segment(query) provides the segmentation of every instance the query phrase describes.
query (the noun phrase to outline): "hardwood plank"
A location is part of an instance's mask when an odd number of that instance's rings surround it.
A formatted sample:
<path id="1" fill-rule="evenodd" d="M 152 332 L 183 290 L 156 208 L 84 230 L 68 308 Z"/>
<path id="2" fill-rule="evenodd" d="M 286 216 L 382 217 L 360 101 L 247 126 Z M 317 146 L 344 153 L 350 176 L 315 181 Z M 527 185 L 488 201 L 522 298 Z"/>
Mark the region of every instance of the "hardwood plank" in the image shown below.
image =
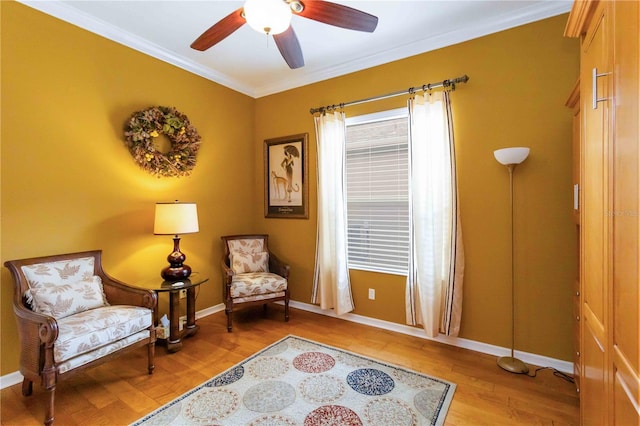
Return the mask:
<path id="1" fill-rule="evenodd" d="M 497 367 L 495 357 L 439 343 L 294 309 L 288 323 L 283 322 L 283 307 L 271 305 L 265 314 L 260 306 L 234 312 L 234 332 L 227 333 L 224 311 L 199 320 L 200 330 L 196 335 L 186 339 L 180 352 L 169 354 L 163 346 L 156 347 L 156 368 L 153 375 L 146 374 L 146 353 L 144 349 L 95 368 L 58 384 L 56 392 L 56 424 L 73 425 L 106 425 L 131 423 L 278 340 L 290 334 L 313 340 L 401 366 L 456 383 L 457 387 L 446 421 L 446 425 L 495 425 L 506 424 L 577 425 L 579 412 L 578 396 L 572 384 L 557 377 L 548 371 L 541 371 L 536 378 L 508 373 Z M 46 392 L 35 384 L 32 397 L 22 397 L 19 384 L 5 389 L 0 392 L 1 425 L 29 425 L 42 424 Z"/>

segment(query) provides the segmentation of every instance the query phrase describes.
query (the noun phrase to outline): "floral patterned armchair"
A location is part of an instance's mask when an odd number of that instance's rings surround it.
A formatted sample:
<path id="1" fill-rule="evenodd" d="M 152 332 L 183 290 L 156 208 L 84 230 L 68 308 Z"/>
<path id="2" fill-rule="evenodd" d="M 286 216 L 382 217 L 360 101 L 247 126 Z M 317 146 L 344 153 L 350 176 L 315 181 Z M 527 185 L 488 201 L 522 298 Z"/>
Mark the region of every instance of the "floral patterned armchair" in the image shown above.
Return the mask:
<path id="1" fill-rule="evenodd" d="M 45 413 L 45 425 L 53 425 L 55 392 L 57 381 L 84 369 L 104 362 L 130 349 L 147 346 L 148 354 L 148 374 L 153 373 L 156 335 L 153 322 L 153 312 L 157 303 L 157 295 L 152 291 L 134 288 L 112 278 L 103 271 L 101 261 L 101 250 L 9 261 L 4 264 L 11 272 L 14 283 L 13 309 L 16 317 L 20 344 L 20 372 L 23 376 L 22 392 L 25 397 L 31 395 L 33 381 L 38 381 L 49 393 L 49 401 Z"/>
<path id="2" fill-rule="evenodd" d="M 232 315 L 234 306 L 241 304 L 263 304 L 266 308 L 267 303 L 283 300 L 285 309 L 285 321 L 289 321 L 289 298 L 288 279 L 290 267 L 282 262 L 268 247 L 268 235 L 262 234 L 254 234 L 252 235 L 234 235 L 221 237 L 224 243 L 224 252 L 221 263 L 228 333 L 232 331 Z"/>

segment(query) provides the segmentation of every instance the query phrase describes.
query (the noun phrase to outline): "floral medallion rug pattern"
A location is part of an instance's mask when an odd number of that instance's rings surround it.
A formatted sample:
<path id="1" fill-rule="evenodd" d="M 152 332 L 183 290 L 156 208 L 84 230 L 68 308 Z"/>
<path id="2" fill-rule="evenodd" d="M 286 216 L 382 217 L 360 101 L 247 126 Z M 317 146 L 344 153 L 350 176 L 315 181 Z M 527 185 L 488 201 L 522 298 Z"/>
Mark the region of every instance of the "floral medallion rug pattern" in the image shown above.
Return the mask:
<path id="1" fill-rule="evenodd" d="M 226 371 L 204 383 L 134 423 L 134 426 L 151 425 L 302 426 L 373 425 L 377 426 L 442 425 L 455 390 L 455 384 L 339 349 L 293 336 L 287 336 Z"/>

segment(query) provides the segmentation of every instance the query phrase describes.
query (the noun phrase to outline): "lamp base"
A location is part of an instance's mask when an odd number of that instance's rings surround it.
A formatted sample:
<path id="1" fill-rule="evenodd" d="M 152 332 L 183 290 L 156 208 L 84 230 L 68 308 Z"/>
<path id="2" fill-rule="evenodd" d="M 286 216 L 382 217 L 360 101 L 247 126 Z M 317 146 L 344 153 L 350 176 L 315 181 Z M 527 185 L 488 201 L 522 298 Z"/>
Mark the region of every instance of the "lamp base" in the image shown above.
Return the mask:
<path id="1" fill-rule="evenodd" d="M 183 264 L 186 258 L 186 257 L 180 250 L 179 244 L 180 240 L 179 236 L 175 235 L 173 239 L 174 243 L 173 252 L 168 255 L 167 260 L 170 265 L 161 271 L 161 277 L 167 281 L 175 281 L 189 277 L 192 271 L 190 266 Z"/>
<path id="2" fill-rule="evenodd" d="M 507 371 L 518 374 L 525 374 L 529 372 L 528 366 L 524 362 L 514 357 L 506 356 L 504 357 L 500 357 L 497 362 L 498 366 Z"/>
<path id="3" fill-rule="evenodd" d="M 192 271 L 190 266 L 184 264 L 176 267 L 170 266 L 164 268 L 161 272 L 161 277 L 167 281 L 174 281 L 190 277 Z"/>

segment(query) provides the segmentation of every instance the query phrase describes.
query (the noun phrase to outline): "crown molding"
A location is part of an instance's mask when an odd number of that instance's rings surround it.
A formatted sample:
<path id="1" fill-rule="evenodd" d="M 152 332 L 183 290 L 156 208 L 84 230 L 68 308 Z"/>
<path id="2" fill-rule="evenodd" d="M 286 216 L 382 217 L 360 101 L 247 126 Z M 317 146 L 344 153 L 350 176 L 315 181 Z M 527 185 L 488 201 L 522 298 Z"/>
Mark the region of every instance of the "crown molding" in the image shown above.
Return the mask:
<path id="1" fill-rule="evenodd" d="M 98 19 L 58 0 L 39 1 L 35 0 L 16 0 L 20 3 L 98 35 L 170 64 L 244 94 L 256 98 L 254 90 L 229 76 L 217 72 L 157 45 L 106 22 Z"/>
<path id="2" fill-rule="evenodd" d="M 553 0 L 534 4 L 522 9 L 516 14 L 504 14 L 469 27 L 461 28 L 432 37 L 428 37 L 375 55 L 370 55 L 302 74 L 297 77 L 291 76 L 271 84 L 255 87 L 250 87 L 228 75 L 222 74 L 163 48 L 157 45 L 78 10 L 58 0 L 41 1 L 33 0 L 18 0 L 20 3 L 133 49 L 254 98 L 262 97 L 351 73 L 459 43 L 568 12 L 571 10 L 572 0 Z"/>
<path id="3" fill-rule="evenodd" d="M 521 9 L 520 13 L 499 15 L 494 18 L 470 27 L 461 28 L 448 32 L 409 43 L 394 49 L 385 51 L 375 55 L 371 55 L 328 67 L 302 75 L 296 79 L 291 77 L 281 81 L 274 85 L 259 87 L 255 89 L 256 97 L 260 97 L 344 75 L 350 73 L 406 58 L 467 41 L 494 33 L 566 13 L 571 10 L 572 1 L 563 0 L 559 1 L 550 1 L 534 4 L 526 8 Z"/>

